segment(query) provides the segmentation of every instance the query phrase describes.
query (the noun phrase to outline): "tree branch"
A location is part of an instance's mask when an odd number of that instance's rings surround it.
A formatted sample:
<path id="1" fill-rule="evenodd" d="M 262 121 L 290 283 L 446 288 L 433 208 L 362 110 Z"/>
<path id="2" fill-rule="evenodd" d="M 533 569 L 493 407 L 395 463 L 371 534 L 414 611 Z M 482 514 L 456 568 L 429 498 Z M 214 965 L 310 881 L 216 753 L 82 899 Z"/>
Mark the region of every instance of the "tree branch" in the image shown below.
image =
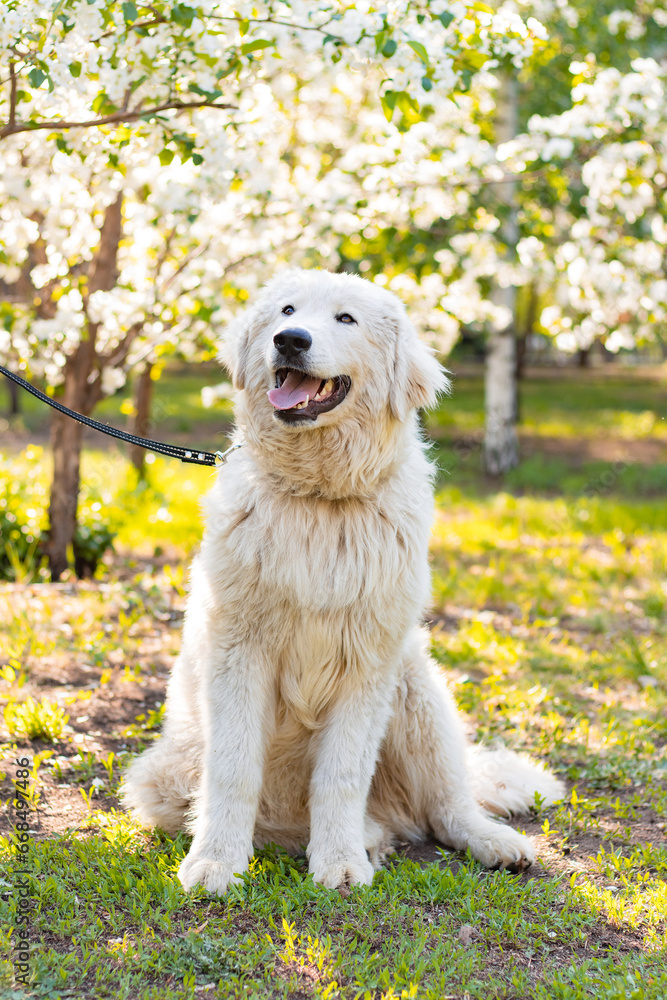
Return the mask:
<path id="1" fill-rule="evenodd" d="M 171 276 L 165 281 L 160 290 L 160 294 L 164 293 L 181 273 L 186 269 L 191 262 L 209 249 L 211 241 L 210 240 L 206 243 L 201 245 L 195 250 L 186 255 L 184 259 Z M 156 273 L 156 279 L 159 275 L 159 269 Z"/>
<path id="2" fill-rule="evenodd" d="M 123 196 L 121 191 L 114 201 L 107 206 L 105 210 L 104 220 L 100 232 L 100 243 L 91 263 L 86 300 L 97 291 L 109 291 L 114 288 L 117 275 L 117 260 L 118 248 L 122 234 L 122 204 Z"/>
<path id="3" fill-rule="evenodd" d="M 43 122 L 11 122 L 0 128 L 0 140 L 4 139 L 10 135 L 20 133 L 47 129 L 61 131 L 73 128 L 90 128 L 108 124 L 123 123 L 137 120 L 146 117 L 152 117 L 163 111 L 170 110 L 193 110 L 208 107 L 224 110 L 238 110 L 237 105 L 227 104 L 221 104 L 208 100 L 193 102 L 185 102 L 177 100 L 171 100 L 146 110 L 138 108 L 131 111 L 121 110 L 100 118 L 77 122 L 57 119 Z"/>
<path id="4" fill-rule="evenodd" d="M 245 21 L 256 24 L 274 24 L 300 31 L 313 31 L 330 37 L 341 43 L 345 42 L 342 36 L 336 35 L 329 31 L 329 26 L 332 22 L 331 20 L 321 25 L 310 25 L 298 24 L 273 17 L 257 18 L 245 18 L 240 15 L 232 16 L 228 16 L 210 14 L 206 16 L 211 20 L 240 22 Z"/>
<path id="5" fill-rule="evenodd" d="M 169 23 L 168 19 L 156 12 L 154 18 L 151 20 L 136 21 L 131 24 L 124 25 L 127 31 L 139 29 L 147 29 L 162 24 Z M 95 40 L 95 43 L 105 38 L 118 34 L 115 27 L 106 31 Z"/>
<path id="6" fill-rule="evenodd" d="M 329 30 L 329 25 L 333 24 L 331 20 L 319 26 L 294 23 L 273 17 L 257 18 L 245 18 L 240 15 L 229 16 L 209 14 L 202 14 L 201 20 L 229 21 L 238 23 L 243 22 L 258 24 L 274 24 L 300 31 L 314 31 L 329 36 L 342 43 L 344 39 L 340 36 L 332 34 Z M 164 24 L 169 24 L 170 20 L 158 12 L 154 10 L 154 18 L 137 21 L 125 26 L 127 31 L 142 29 L 146 30 Z M 114 28 L 106 31 L 96 41 L 115 35 L 118 31 Z"/>
<path id="7" fill-rule="evenodd" d="M 144 319 L 136 322 L 130 326 L 116 347 L 104 354 L 100 353 L 97 354 L 100 371 L 106 366 L 117 367 L 122 367 L 128 354 L 133 342 L 141 331 L 144 325 Z"/>
<path id="8" fill-rule="evenodd" d="M 14 126 L 15 122 L 16 107 L 17 101 L 17 79 L 15 71 L 15 65 L 14 61 L 9 62 L 10 76 L 10 99 L 9 122 L 9 126 Z"/>

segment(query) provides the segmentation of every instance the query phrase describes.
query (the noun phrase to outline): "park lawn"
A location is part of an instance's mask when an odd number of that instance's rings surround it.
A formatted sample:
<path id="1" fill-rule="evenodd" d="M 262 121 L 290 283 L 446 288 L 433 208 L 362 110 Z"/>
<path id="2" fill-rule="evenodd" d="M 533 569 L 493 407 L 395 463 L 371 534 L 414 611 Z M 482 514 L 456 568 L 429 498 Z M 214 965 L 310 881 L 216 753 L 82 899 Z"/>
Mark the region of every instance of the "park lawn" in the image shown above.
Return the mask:
<path id="1" fill-rule="evenodd" d="M 118 539 L 94 580 L 40 583 L 36 561 L 17 567 L 18 583 L 0 585 L 0 693 L 7 710 L 2 747 L 3 800 L 9 799 L 16 754 L 32 758 L 30 792 L 37 829 L 30 843 L 32 986 L 27 994 L 10 983 L 15 900 L 9 891 L 13 861 L 7 836 L 2 842 L 4 878 L 0 923 L 5 955 L 3 995 L 82 998 L 305 997 L 382 998 L 665 999 L 667 987 L 667 510 L 647 463 L 605 464 L 602 472 L 562 450 L 566 481 L 548 481 L 551 458 L 536 470 L 524 462 L 525 482 L 487 483 L 475 471 L 476 447 L 456 450 L 444 407 L 429 421 L 442 467 L 432 545 L 434 580 L 431 622 L 434 654 L 452 678 L 455 694 L 478 738 L 528 750 L 554 768 L 568 783 L 564 803 L 512 822 L 536 837 L 540 861 L 525 875 L 483 871 L 476 862 L 429 844 L 400 850 L 371 886 L 340 896 L 313 885 L 304 860 L 269 850 L 256 857 L 246 881 L 223 900 L 181 890 L 174 876 L 189 840 L 140 831 L 118 808 L 117 792 L 122 766 L 157 734 L 168 671 L 177 653 L 189 558 L 199 536 L 198 500 L 213 473 L 157 459 L 150 467 L 152 486 L 138 488 L 118 451 L 88 452 L 84 464 L 86 517 L 110 514 Z M 28 482 L 38 521 L 49 467 L 38 448 L 7 458 L 1 476 Z M 631 413 L 642 398 L 618 397 L 615 382 L 607 397 L 608 409 Z M 645 409 L 658 414 L 659 400 L 646 391 Z M 628 470 L 641 479 L 636 495 L 627 485 Z M 10 815 L 4 810 L 2 832 L 10 833 Z"/>
<path id="2" fill-rule="evenodd" d="M 667 450 L 667 407 L 665 396 L 667 365 L 635 369 L 618 364 L 592 369 L 530 368 L 520 384 L 520 432 L 524 437 L 559 438 L 571 441 L 606 440 L 659 442 Z M 195 443 L 189 435 L 198 435 L 197 445 L 207 448 L 216 446 L 220 430 L 227 430 L 233 420 L 230 399 L 223 398 L 208 410 L 202 407 L 201 388 L 220 384 L 227 376 L 219 366 L 208 363 L 196 365 L 174 365 L 166 368 L 154 387 L 151 436 L 163 439 L 171 437 Z M 481 366 L 461 365 L 452 361 L 452 394 L 428 418 L 429 427 L 442 439 L 474 441 L 482 434 L 484 422 L 483 375 Z M 12 429 L 35 440 L 44 440 L 48 437 L 49 409 L 24 391 L 20 393 L 22 414 L 6 426 L 0 422 L 0 433 Z M 132 409 L 132 385 L 128 384 L 98 405 L 94 413 L 97 419 L 129 428 Z M 99 446 L 100 438 L 92 438 L 93 447 Z"/>

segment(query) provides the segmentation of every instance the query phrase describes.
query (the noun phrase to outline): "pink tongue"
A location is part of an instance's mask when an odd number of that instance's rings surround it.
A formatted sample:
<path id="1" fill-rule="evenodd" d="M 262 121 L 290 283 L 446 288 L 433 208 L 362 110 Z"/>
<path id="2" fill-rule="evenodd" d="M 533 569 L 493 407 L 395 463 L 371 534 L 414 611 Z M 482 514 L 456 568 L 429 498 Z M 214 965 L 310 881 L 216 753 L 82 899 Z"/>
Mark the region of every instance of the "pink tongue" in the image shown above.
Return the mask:
<path id="1" fill-rule="evenodd" d="M 270 390 L 267 395 L 272 405 L 279 410 L 289 409 L 306 400 L 307 395 L 312 399 L 318 390 L 322 380 L 318 378 L 314 378 L 295 371 L 290 371 L 280 387 Z"/>

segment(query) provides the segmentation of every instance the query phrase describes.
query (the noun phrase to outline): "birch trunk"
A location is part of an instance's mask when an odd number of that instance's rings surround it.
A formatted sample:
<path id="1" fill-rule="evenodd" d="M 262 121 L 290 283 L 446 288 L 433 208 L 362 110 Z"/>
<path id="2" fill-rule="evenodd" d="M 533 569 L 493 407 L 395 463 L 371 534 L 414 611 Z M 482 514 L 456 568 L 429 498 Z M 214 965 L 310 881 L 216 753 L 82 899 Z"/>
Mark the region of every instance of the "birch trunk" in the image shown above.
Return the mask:
<path id="1" fill-rule="evenodd" d="M 502 474 L 518 464 L 519 454 L 516 425 L 517 421 L 516 338 L 515 324 L 517 299 L 517 289 L 512 286 L 504 288 L 496 284 L 492 297 L 497 305 L 504 307 L 511 319 L 505 328 L 492 331 L 488 339 L 485 366 L 485 424 L 484 463 L 486 471 L 493 475 Z M 503 76 L 497 102 L 496 140 L 498 144 L 509 141 L 516 136 L 518 127 L 517 105 L 518 101 L 518 88 L 515 76 L 508 73 Z M 514 259 L 518 238 L 518 229 L 516 199 L 516 182 L 506 182 L 494 186 L 502 221 L 499 234 L 508 260 Z"/>

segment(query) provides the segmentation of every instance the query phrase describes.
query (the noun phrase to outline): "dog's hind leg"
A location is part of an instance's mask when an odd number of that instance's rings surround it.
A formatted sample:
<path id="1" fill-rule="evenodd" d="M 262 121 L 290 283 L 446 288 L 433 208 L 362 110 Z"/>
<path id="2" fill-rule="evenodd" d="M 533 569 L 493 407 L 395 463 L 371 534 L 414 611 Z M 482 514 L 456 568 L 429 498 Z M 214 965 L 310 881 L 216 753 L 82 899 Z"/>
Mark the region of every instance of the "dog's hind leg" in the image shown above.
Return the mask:
<path id="1" fill-rule="evenodd" d="M 374 782 L 370 805 L 371 813 L 406 838 L 413 839 L 430 831 L 444 844 L 458 850 L 468 850 L 487 867 L 526 868 L 535 860 L 533 846 L 528 838 L 489 817 L 482 803 L 494 798 L 490 789 L 469 769 L 475 766 L 459 715 L 444 678 L 415 633 L 397 692 L 393 715 Z M 506 751 L 503 779 L 511 785 L 513 764 L 525 775 L 526 763 Z M 526 788 L 522 804 L 531 802 Z"/>

